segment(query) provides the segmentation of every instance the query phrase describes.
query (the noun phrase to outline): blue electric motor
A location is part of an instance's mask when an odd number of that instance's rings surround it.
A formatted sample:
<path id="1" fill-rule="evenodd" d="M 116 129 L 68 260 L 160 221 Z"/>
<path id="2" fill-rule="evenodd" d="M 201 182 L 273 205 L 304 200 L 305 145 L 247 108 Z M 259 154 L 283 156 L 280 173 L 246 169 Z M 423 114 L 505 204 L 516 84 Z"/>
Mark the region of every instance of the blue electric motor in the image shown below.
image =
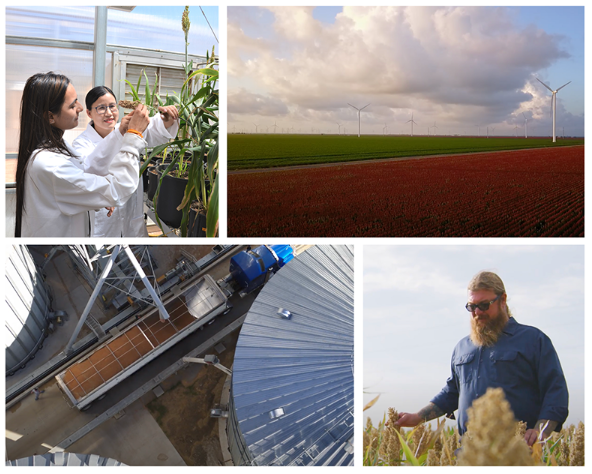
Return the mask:
<path id="1" fill-rule="evenodd" d="M 259 246 L 259 247 L 241 252 L 231 258 L 230 267 L 230 272 L 235 282 L 242 288 L 245 293 L 249 293 L 264 284 L 270 276 L 294 258 L 294 251 L 290 245 L 275 245 L 265 246 Z"/>

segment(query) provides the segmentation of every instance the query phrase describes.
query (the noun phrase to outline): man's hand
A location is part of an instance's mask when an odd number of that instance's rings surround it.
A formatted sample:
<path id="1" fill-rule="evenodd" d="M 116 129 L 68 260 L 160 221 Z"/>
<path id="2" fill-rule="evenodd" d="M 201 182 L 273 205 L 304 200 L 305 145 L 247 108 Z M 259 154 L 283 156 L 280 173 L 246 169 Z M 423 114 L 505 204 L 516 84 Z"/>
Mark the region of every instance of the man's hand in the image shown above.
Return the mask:
<path id="1" fill-rule="evenodd" d="M 399 418 L 394 424 L 400 427 L 414 427 L 423 421 L 425 421 L 416 413 L 399 413 Z"/>
<path id="2" fill-rule="evenodd" d="M 524 438 L 528 446 L 532 446 L 537 440 L 547 439 L 552 433 L 557 426 L 558 422 L 551 420 L 538 420 L 536 424 L 534 429 L 528 429 L 525 433 Z"/>
<path id="3" fill-rule="evenodd" d="M 539 432 L 535 429 L 527 429 L 525 433 L 524 438 L 528 446 L 532 446 L 537 440 L 539 436 Z"/>
<path id="4" fill-rule="evenodd" d="M 114 207 L 106 207 L 104 208 L 108 210 L 108 212 L 107 217 L 111 217 L 112 214 L 114 210 Z"/>
<path id="5" fill-rule="evenodd" d="M 161 113 L 161 117 L 163 121 L 165 128 L 169 128 L 177 120 L 179 116 L 177 108 L 174 106 L 163 106 L 158 108 L 159 112 Z"/>

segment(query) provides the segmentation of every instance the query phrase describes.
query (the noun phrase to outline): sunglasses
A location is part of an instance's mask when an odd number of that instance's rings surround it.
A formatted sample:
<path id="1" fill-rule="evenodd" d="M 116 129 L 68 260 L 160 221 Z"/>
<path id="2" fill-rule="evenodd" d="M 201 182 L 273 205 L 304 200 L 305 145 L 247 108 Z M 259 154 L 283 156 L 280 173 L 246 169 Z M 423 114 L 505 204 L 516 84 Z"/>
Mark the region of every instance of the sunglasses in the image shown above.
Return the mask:
<path id="1" fill-rule="evenodd" d="M 476 304 L 467 303 L 465 306 L 468 312 L 474 312 L 477 308 L 482 311 L 487 311 L 491 305 L 501 297 L 501 294 L 494 299 L 488 302 L 483 302 Z"/>

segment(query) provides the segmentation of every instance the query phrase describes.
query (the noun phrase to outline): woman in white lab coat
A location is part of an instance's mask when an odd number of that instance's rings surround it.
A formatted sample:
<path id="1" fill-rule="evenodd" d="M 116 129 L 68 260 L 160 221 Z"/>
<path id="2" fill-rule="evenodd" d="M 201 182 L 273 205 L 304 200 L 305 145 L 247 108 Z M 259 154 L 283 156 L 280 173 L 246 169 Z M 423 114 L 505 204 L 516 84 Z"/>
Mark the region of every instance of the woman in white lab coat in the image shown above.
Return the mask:
<path id="1" fill-rule="evenodd" d="M 25 85 L 21 102 L 19 147 L 16 177 L 16 191 L 17 197 L 15 237 L 87 237 L 91 235 L 95 209 L 122 205 L 136 190 L 139 179 L 138 157 L 146 145 L 142 135 L 149 123 L 148 111 L 144 105 L 139 105 L 130 119 L 120 152 L 102 160 L 95 160 L 93 169 L 85 167 L 82 159 L 63 138 L 64 131 L 75 128 L 78 124 L 78 116 L 83 109 L 77 98 L 75 89 L 66 76 L 51 72 L 37 74 L 29 78 Z"/>
<path id="2" fill-rule="evenodd" d="M 121 124 L 117 123 L 119 115 L 116 98 L 113 92 L 105 86 L 97 86 L 89 91 L 85 98 L 86 112 L 91 121 L 84 132 L 73 141 L 73 147 L 79 154 L 89 156 L 86 160 L 86 166 L 92 166 L 91 160 L 103 159 L 105 155 L 116 154 L 120 148 L 130 115 L 124 117 Z M 94 232 L 93 237 L 148 237 L 144 219 L 143 202 L 143 183 L 140 179 L 137 190 L 134 194 L 123 206 L 114 208 L 112 212 L 104 208 L 95 213 Z M 167 142 L 176 136 L 178 129 L 178 111 L 174 106 L 158 107 L 161 114 L 151 118 L 150 124 L 144 134 L 144 138 L 150 148 Z M 99 144 L 104 150 L 99 155 L 96 150 Z"/>

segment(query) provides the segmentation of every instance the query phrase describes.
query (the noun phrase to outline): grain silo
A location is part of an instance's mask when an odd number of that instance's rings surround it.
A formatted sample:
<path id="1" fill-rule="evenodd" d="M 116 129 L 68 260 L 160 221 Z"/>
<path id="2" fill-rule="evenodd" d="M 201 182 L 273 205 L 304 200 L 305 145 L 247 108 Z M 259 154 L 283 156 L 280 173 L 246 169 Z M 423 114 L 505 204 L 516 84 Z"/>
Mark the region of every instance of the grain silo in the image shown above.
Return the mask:
<path id="1" fill-rule="evenodd" d="M 34 455 L 29 457 L 11 461 L 6 461 L 5 466 L 56 466 L 60 467 L 64 466 L 73 467 L 99 467 L 106 466 L 110 467 L 117 466 L 125 466 L 125 464 L 113 459 L 93 454 L 82 454 L 63 452 L 57 453 L 47 453 L 39 455 Z"/>
<path id="2" fill-rule="evenodd" d="M 353 402 L 354 274 L 353 248 L 349 246 L 314 246 L 280 269 L 263 288 L 249 311 L 239 337 L 234 360 L 227 432 L 230 452 L 234 465 L 353 465 Z"/>
<path id="3" fill-rule="evenodd" d="M 6 372 L 9 376 L 24 366 L 35 354 L 41 348 L 48 331 L 52 300 L 50 290 L 36 266 L 28 247 L 21 245 L 15 245 L 8 249 L 5 267 L 5 306 L 4 315 L 6 332 L 5 336 L 6 348 Z"/>

